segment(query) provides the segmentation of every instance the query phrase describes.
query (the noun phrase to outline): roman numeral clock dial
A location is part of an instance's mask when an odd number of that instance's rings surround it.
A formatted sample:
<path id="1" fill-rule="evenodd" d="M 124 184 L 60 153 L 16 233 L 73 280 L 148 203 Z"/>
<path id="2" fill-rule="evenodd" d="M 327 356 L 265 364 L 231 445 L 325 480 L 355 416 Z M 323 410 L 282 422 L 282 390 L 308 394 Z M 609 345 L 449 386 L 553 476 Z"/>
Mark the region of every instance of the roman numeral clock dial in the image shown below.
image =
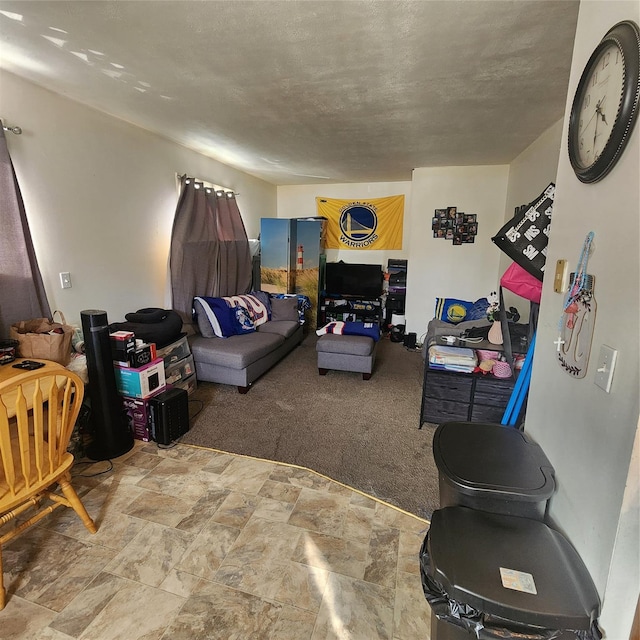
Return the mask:
<path id="1" fill-rule="evenodd" d="M 578 179 L 586 183 L 596 182 L 604 177 L 613 167 L 618 160 L 631 133 L 637 114 L 640 89 L 640 33 L 636 24 L 630 21 L 623 21 L 610 29 L 594 51 L 586 65 L 579 82 L 571 110 L 569 124 L 569 158 Z"/>

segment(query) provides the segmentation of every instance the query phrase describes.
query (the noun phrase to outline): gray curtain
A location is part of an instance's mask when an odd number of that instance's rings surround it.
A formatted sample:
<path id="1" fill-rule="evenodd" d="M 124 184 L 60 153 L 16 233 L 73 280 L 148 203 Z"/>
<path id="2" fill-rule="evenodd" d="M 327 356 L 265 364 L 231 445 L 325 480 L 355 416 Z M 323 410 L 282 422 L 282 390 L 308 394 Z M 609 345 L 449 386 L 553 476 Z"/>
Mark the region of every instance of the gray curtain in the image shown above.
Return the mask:
<path id="1" fill-rule="evenodd" d="M 199 182 L 184 175 L 181 180 L 181 188 L 173 226 L 170 250 L 170 267 L 173 309 L 180 314 L 185 324 L 192 324 L 192 301 L 194 296 L 218 297 L 245 293 L 249 291 L 251 284 L 251 257 L 247 235 L 234 194 L 206 188 Z"/>
<path id="2" fill-rule="evenodd" d="M 40 317 L 52 317 L 34 250 L 24 205 L 18 183 L 8 149 L 4 131 L 0 120 L 0 316 L 0 338 L 8 338 L 10 324 L 24 320 Z"/>

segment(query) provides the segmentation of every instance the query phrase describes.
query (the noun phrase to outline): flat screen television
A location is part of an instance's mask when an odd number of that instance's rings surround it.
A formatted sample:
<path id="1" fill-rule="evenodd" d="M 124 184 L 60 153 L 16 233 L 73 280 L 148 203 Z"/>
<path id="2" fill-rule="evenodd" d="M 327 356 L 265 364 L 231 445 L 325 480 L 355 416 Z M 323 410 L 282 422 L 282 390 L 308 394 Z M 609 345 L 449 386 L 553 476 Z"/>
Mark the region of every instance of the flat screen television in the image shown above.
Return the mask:
<path id="1" fill-rule="evenodd" d="M 325 276 L 325 290 L 327 296 L 345 296 L 361 298 L 377 298 L 382 294 L 383 276 L 382 265 L 370 264 L 352 264 L 341 262 L 326 263 Z"/>

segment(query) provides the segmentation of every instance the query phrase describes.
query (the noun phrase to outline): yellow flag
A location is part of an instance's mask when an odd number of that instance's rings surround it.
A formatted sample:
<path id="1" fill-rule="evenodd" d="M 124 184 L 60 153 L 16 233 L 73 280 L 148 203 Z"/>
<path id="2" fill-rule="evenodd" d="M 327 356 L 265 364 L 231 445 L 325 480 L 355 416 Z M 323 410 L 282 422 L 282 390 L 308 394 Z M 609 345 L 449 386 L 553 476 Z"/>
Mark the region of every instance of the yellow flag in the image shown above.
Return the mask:
<path id="1" fill-rule="evenodd" d="M 317 213 L 328 220 L 327 225 L 325 249 L 351 249 L 402 250 L 404 199 L 404 194 L 382 198 L 355 200 L 336 199 L 316 197 Z"/>

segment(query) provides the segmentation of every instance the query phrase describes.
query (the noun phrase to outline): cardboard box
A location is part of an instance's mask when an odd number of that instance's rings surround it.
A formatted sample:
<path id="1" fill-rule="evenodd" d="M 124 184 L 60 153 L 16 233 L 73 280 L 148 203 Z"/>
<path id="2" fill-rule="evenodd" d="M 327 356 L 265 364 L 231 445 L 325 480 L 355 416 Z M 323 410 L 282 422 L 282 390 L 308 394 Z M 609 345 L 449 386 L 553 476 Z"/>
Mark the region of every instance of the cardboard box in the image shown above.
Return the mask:
<path id="1" fill-rule="evenodd" d="M 140 368 L 133 368 L 118 366 L 114 366 L 117 390 L 121 395 L 138 398 L 146 398 L 166 387 L 164 365 L 162 358 L 156 358 L 150 364 Z"/>
<path id="2" fill-rule="evenodd" d="M 129 427 L 132 432 L 135 439 L 141 440 L 147 442 L 151 440 L 150 421 L 149 407 L 148 403 L 150 398 L 144 399 L 124 396 L 122 399 L 124 410 L 127 416 Z"/>
<path id="3" fill-rule="evenodd" d="M 135 336 L 133 332 L 127 331 L 117 331 L 110 334 L 110 343 L 113 362 L 123 366 L 129 366 L 130 362 L 130 357 L 135 349 Z"/>
<path id="4" fill-rule="evenodd" d="M 157 358 L 155 343 L 143 343 L 136 346 L 135 351 L 130 356 L 130 367 L 137 368 L 143 367 L 150 363 Z"/>

